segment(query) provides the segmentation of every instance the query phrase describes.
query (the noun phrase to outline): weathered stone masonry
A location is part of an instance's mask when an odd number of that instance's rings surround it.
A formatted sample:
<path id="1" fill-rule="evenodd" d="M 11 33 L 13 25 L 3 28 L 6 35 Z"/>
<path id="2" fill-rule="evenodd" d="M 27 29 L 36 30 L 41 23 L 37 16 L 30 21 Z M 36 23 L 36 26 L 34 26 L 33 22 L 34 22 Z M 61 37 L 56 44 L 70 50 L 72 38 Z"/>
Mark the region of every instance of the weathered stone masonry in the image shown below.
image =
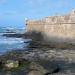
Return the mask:
<path id="1" fill-rule="evenodd" d="M 56 37 L 60 38 L 58 37 L 63 38 L 75 38 L 75 11 L 73 10 L 72 12 L 66 15 L 62 16 L 53 16 L 47 17 L 41 20 L 27 20 L 26 25 L 27 23 L 27 32 L 36 31 L 43 33 L 45 36 L 46 37 L 52 37 L 50 36 L 55 37 Z"/>

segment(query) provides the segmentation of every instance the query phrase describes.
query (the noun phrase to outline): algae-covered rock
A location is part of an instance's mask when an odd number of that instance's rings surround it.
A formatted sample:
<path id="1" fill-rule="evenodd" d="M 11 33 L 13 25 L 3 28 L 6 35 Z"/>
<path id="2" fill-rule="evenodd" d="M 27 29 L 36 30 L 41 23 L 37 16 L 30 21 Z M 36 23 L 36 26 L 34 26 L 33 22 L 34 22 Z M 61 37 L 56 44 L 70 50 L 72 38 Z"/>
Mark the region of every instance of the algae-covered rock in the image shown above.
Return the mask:
<path id="1" fill-rule="evenodd" d="M 13 60 L 7 60 L 5 64 L 4 65 L 5 67 L 9 69 L 13 68 L 17 68 L 19 65 L 19 61 L 15 60 L 17 61 Z"/>

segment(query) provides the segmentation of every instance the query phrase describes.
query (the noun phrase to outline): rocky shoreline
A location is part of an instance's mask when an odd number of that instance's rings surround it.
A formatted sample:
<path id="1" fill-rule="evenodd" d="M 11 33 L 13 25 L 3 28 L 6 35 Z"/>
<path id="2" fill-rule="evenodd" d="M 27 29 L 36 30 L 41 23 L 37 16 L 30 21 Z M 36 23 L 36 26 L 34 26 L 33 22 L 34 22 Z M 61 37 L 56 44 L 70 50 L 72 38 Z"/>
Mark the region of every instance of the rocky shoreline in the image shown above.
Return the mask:
<path id="1" fill-rule="evenodd" d="M 2 56 L 1 58 L 3 59 L 2 61 L 4 61 L 6 59 L 6 61 L 5 62 L 9 60 L 12 60 L 12 61 L 18 61 L 18 62 L 21 62 L 22 67 L 20 69 L 17 69 L 18 68 L 21 66 L 18 64 L 18 67 L 16 68 L 17 71 L 19 71 L 19 72 L 16 72 L 16 75 L 38 75 L 39 74 L 39 75 L 51 75 L 52 74 L 52 75 L 74 75 L 75 74 L 75 50 L 69 50 L 69 49 L 61 50 L 61 49 L 58 50 L 57 49 L 50 49 L 50 48 L 37 48 L 37 49 L 33 48 L 28 51 L 28 50 L 26 51 L 24 50 L 24 51 L 12 51 L 12 52 L 9 52 Z M 43 68 L 43 72 L 45 72 L 44 70 L 48 70 L 48 72 L 46 71 L 46 73 L 40 74 L 41 69 L 40 69 L 41 66 Z M 11 75 L 15 75 L 13 74 L 15 72 L 14 70 L 10 69 L 6 71 L 7 72 L 9 71 L 11 73 Z M 34 67 L 32 67 L 32 70 L 29 70 L 30 69 L 29 64 Z M 44 66 L 42 64 L 44 64 L 46 66 L 48 65 L 48 68 L 44 68 Z M 54 65 L 54 67 L 52 66 L 52 69 L 51 66 L 49 66 L 50 64 L 53 64 Z M 22 74 L 18 74 L 19 72 L 22 72 Z M 38 64 L 41 63 L 42 60 L 42 64 Z M 51 70 L 53 69 L 53 71 L 51 72 Z M 46 73 L 49 73 L 49 74 L 46 74 Z M 13 69 L 15 69 L 15 67 Z M 21 71 L 23 69 L 23 71 Z M 55 70 L 57 71 L 55 72 Z M 6 75 L 5 73 L 4 75 Z M 39 65 L 39 68 L 38 65 Z M 26 65 L 28 65 L 26 66 Z M 27 71 L 25 72 L 25 71 Z M 35 72 L 35 71 L 37 71 Z M 25 63 L 24 62 L 25 62 Z M 9 63 L 8 63 L 9 64 Z M 32 63 L 33 63 L 33 64 Z M 4 67 L 5 68 L 5 67 Z M 8 68 L 8 67 L 7 67 Z M 39 69 L 39 70 L 38 69 Z M 38 72 L 38 73 L 37 73 Z M 36 73 L 36 74 L 35 73 Z"/>
<path id="2" fill-rule="evenodd" d="M 71 44 L 64 43 L 62 44 L 54 44 L 50 43 L 49 45 L 44 42 L 43 42 L 39 39 L 32 38 L 32 40 L 27 48 L 25 48 L 22 50 L 14 50 L 13 52 L 13 50 L 9 52 L 7 52 L 4 54 L 0 56 L 0 75 L 75 75 L 75 45 Z M 25 36 L 24 34 L 23 36 Z"/>

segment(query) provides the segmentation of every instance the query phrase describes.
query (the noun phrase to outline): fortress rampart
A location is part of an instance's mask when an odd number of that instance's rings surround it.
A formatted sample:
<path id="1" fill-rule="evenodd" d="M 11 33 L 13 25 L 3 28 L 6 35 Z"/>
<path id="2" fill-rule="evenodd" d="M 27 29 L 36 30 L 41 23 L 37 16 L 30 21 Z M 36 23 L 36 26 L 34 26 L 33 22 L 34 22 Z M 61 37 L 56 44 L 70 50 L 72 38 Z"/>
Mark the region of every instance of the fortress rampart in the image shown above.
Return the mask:
<path id="1" fill-rule="evenodd" d="M 40 20 L 28 20 L 26 21 L 27 27 L 26 31 L 27 29 L 27 32 L 35 31 L 40 32 L 46 36 L 44 37 L 49 37 L 47 38 L 52 37 L 65 38 L 75 38 L 75 12 L 73 9 L 72 12 L 69 13 L 69 14 L 61 16 L 52 16 L 44 18 Z"/>

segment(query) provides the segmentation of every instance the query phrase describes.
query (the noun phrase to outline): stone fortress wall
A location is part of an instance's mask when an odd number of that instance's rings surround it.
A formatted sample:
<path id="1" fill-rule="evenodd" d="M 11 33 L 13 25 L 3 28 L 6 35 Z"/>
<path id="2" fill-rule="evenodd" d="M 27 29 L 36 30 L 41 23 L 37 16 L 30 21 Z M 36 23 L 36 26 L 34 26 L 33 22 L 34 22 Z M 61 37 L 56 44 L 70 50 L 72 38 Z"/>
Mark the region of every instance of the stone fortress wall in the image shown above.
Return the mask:
<path id="1" fill-rule="evenodd" d="M 73 11 L 69 13 L 69 14 L 61 16 L 52 16 L 46 17 L 41 20 L 28 20 L 26 21 L 27 27 L 27 29 L 26 30 L 31 32 L 32 31 L 37 31 L 42 33 L 46 36 L 44 37 L 48 36 L 46 37 L 52 37 L 65 38 L 75 38 L 75 10 L 71 10 Z"/>

